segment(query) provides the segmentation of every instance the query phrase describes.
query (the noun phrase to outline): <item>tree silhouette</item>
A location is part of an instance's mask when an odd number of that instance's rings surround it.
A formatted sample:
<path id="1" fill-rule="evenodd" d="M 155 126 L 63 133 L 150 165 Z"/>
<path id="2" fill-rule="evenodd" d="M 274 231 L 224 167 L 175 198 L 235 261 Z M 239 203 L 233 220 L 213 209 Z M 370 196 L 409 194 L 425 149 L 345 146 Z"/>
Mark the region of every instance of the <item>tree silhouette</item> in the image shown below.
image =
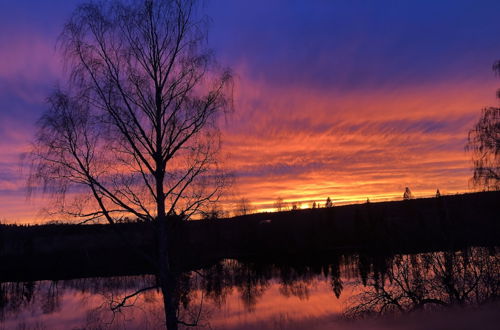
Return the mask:
<path id="1" fill-rule="evenodd" d="M 217 205 L 212 205 L 212 207 L 207 211 L 203 213 L 203 219 L 206 220 L 216 220 L 221 219 L 227 217 L 227 213 L 225 212 L 223 208 Z"/>
<path id="2" fill-rule="evenodd" d="M 216 124 L 220 115 L 232 109 L 231 92 L 232 79 L 229 71 L 219 69 L 210 50 L 205 46 L 207 19 L 198 13 L 199 6 L 196 0 L 152 1 L 134 1 L 90 2 L 80 5 L 66 24 L 60 38 L 60 45 L 70 76 L 63 88 L 58 89 L 49 96 L 49 107 L 38 123 L 38 129 L 30 156 L 32 164 L 29 183 L 32 190 L 42 186 L 44 191 L 52 191 L 61 203 L 61 212 L 86 219 L 105 218 L 111 225 L 116 217 L 128 216 L 152 223 L 158 235 L 158 249 L 160 272 L 164 276 L 168 270 L 167 234 L 174 217 L 181 214 L 187 219 L 217 201 L 227 180 L 219 165 L 220 134 Z M 79 196 L 74 204 L 65 201 L 67 194 L 76 192 Z"/>
<path id="3" fill-rule="evenodd" d="M 325 204 L 325 207 L 328 208 L 333 207 L 333 203 L 330 198 L 331 197 L 327 197 Z"/>
<path id="4" fill-rule="evenodd" d="M 253 208 L 250 202 L 245 198 L 241 198 L 237 203 L 235 214 L 238 216 L 242 216 L 250 214 L 252 212 Z"/>
<path id="5" fill-rule="evenodd" d="M 352 297 L 348 307 L 344 312 L 344 316 L 348 318 L 357 318 L 372 315 L 386 315 L 424 310 L 429 310 L 455 306 L 478 305 L 486 303 L 498 295 L 498 276 L 496 275 L 500 259 L 495 255 L 491 255 L 486 248 L 467 248 L 460 251 L 434 252 L 412 255 L 395 255 L 382 275 L 376 272 L 368 273 L 362 292 Z M 360 264 L 360 268 L 367 266 Z"/>
<path id="6" fill-rule="evenodd" d="M 284 210 L 286 206 L 284 201 L 282 197 L 278 197 L 274 203 L 274 207 L 278 213 Z"/>
<path id="7" fill-rule="evenodd" d="M 475 186 L 481 186 L 486 189 L 500 189 L 500 108 L 496 107 L 483 108 L 480 119 L 470 131 L 468 135 L 468 142 L 466 146 L 466 150 L 472 153 L 472 158 L 474 169 L 472 181 Z M 500 61 L 496 61 L 492 69 L 498 74 L 500 74 Z M 500 100 L 500 88 L 497 92 L 497 96 Z"/>
<path id="8" fill-rule="evenodd" d="M 469 133 L 466 149 L 472 153 L 472 159 L 474 167 L 474 171 L 472 180 L 474 185 L 483 187 L 487 189 L 500 189 L 500 108 L 491 107 L 483 109 L 481 117 L 474 127 Z"/>
<path id="9" fill-rule="evenodd" d="M 408 188 L 410 187 L 406 187 L 403 195 L 403 200 L 408 200 L 413 199 L 413 195 L 410 189 Z"/>

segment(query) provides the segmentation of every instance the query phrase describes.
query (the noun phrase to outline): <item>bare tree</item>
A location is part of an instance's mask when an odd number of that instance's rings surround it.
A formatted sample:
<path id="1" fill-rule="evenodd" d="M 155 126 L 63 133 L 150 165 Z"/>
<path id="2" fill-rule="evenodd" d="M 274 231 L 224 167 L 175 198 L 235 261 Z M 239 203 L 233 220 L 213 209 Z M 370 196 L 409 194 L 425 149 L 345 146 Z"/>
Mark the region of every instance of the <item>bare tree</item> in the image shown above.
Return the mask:
<path id="1" fill-rule="evenodd" d="M 472 158 L 474 169 L 472 181 L 474 185 L 483 187 L 486 189 L 500 189 L 500 108 L 491 107 L 483 109 L 481 117 L 474 127 L 469 133 L 468 138 L 468 143 L 465 148 L 472 153 Z"/>
<path id="2" fill-rule="evenodd" d="M 62 212 L 85 219 L 105 218 L 112 225 L 117 217 L 134 217 L 154 224 L 157 230 L 160 274 L 165 277 L 169 269 L 167 243 L 169 224 L 176 215 L 188 219 L 217 201 L 226 182 L 217 157 L 220 147 L 220 135 L 217 125 L 220 115 L 232 110 L 232 81 L 230 72 L 217 67 L 212 53 L 206 46 L 207 19 L 198 13 L 197 0 L 131 1 L 90 2 L 80 5 L 65 26 L 60 38 L 60 47 L 70 74 L 67 82 L 49 97 L 49 108 L 40 119 L 31 155 L 32 168 L 28 185 L 33 189 L 41 187 L 59 197 Z M 76 203 L 69 203 L 66 197 L 77 194 Z"/>
<path id="3" fill-rule="evenodd" d="M 430 310 L 445 307 L 482 304 L 495 298 L 498 294 L 498 268 L 500 260 L 497 255 L 491 255 L 486 248 L 470 248 L 459 251 L 433 252 L 414 255 L 396 255 L 389 263 L 385 273 L 381 274 L 374 272 L 368 276 L 367 282 L 359 294 L 352 296 L 343 315 L 349 318 L 357 318 L 372 315 L 387 315 L 422 310 Z"/>
<path id="4" fill-rule="evenodd" d="M 500 189 L 500 108 L 496 107 L 489 107 L 482 110 L 481 118 L 469 132 L 468 137 L 468 142 L 466 146 L 466 150 L 472 153 L 472 159 L 474 167 L 474 171 L 472 181 L 475 186 L 480 186 L 486 189 Z M 495 73 L 500 75 L 500 60 L 493 64 L 493 69 Z M 497 92 L 497 96 L 500 100 L 500 88 Z"/>
<path id="5" fill-rule="evenodd" d="M 214 204 L 209 210 L 204 212 L 203 215 L 203 219 L 206 220 L 215 220 L 222 219 L 227 217 L 227 213 L 220 205 Z"/>
<path id="6" fill-rule="evenodd" d="M 235 212 L 236 216 L 242 216 L 250 214 L 253 210 L 253 206 L 252 205 L 247 199 L 243 197 L 237 203 Z"/>
<path id="7" fill-rule="evenodd" d="M 278 213 L 284 210 L 285 208 L 285 203 L 282 197 L 278 197 L 274 203 L 274 207 Z"/>

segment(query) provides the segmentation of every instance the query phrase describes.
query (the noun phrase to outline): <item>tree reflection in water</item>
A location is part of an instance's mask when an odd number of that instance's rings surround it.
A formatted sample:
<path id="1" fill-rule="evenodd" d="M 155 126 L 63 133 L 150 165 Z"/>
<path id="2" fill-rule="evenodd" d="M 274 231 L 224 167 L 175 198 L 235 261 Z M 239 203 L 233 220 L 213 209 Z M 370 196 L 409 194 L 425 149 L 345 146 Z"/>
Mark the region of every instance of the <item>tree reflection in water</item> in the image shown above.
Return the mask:
<path id="1" fill-rule="evenodd" d="M 284 297 L 294 296 L 306 303 L 320 282 L 328 283 L 334 296 L 340 298 L 346 286 L 354 286 L 354 295 L 347 297 L 348 305 L 342 315 L 350 319 L 395 313 L 403 313 L 419 310 L 441 309 L 450 306 L 481 305 L 498 299 L 500 284 L 500 259 L 497 249 L 469 248 L 453 252 L 437 252 L 408 255 L 331 255 L 304 262 L 295 260 L 275 262 L 256 262 L 225 260 L 195 271 L 172 273 L 170 277 L 170 306 L 174 306 L 179 327 L 198 326 L 203 327 L 210 326 L 210 319 L 223 307 L 227 308 L 229 297 L 237 295 L 248 313 L 252 313 L 265 298 L 263 294 L 273 286 Z M 67 280 L 56 282 L 49 281 L 0 284 L 0 322 L 17 319 L 22 322 L 25 315 L 55 315 L 69 303 L 68 296 L 78 300 L 87 312 L 80 327 L 91 329 L 135 327 L 153 329 L 165 327 L 165 316 L 162 292 L 154 275 Z M 71 296 L 64 292 L 72 292 Z"/>
<path id="2" fill-rule="evenodd" d="M 500 259 L 496 252 L 483 248 L 476 248 L 472 249 L 466 249 L 456 252 L 439 252 L 414 255 L 397 255 L 384 267 L 384 271 L 375 270 L 367 281 L 366 288 L 363 292 L 351 298 L 351 304 L 344 314 L 348 317 L 357 318 L 374 314 L 385 314 L 397 312 L 410 312 L 415 310 L 440 308 L 448 306 L 479 305 L 498 299 L 500 283 Z M 366 265 L 360 262 L 360 274 L 366 273 Z"/>

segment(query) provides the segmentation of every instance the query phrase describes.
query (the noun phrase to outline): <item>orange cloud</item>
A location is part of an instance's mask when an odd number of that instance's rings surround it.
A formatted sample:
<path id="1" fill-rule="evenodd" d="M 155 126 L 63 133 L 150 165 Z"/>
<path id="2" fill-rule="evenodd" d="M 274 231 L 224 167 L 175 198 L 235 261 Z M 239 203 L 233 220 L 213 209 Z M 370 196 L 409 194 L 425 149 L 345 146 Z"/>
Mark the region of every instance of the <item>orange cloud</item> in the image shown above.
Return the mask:
<path id="1" fill-rule="evenodd" d="M 237 174 L 236 195 L 243 195 L 262 210 L 270 210 L 275 199 L 279 196 L 289 201 L 299 201 L 309 206 L 313 201 L 323 201 L 330 195 L 336 202 L 400 197 L 406 186 L 410 186 L 418 197 L 435 193 L 436 189 L 450 193 L 467 191 L 470 174 L 469 160 L 463 149 L 468 131 L 476 119 L 481 108 L 494 101 L 494 85 L 491 80 L 481 82 L 473 81 L 421 86 L 404 86 L 400 89 L 365 91 L 353 91 L 343 94 L 336 91 L 312 91 L 306 87 L 270 86 L 264 82 L 247 81 L 242 78 L 236 96 L 238 112 L 225 130 L 225 148 L 232 154 L 230 167 Z"/>
<path id="2" fill-rule="evenodd" d="M 343 90 L 325 87 L 320 89 L 294 84 L 274 85 L 262 77 L 258 80 L 251 80 L 245 72 L 245 67 L 241 67 L 235 90 L 236 113 L 222 123 L 225 153 L 231 154 L 225 165 L 238 179 L 223 203 L 223 208 L 230 210 L 240 196 L 246 197 L 259 210 L 272 210 L 273 202 L 280 196 L 286 201 L 299 201 L 304 208 L 314 201 L 324 202 L 328 195 L 337 203 L 394 198 L 400 198 L 405 187 L 409 186 L 416 196 L 432 195 L 438 187 L 444 193 L 463 192 L 469 190 L 470 165 L 468 156 L 463 150 L 468 131 L 478 116 L 481 108 L 495 102 L 496 81 L 492 78 L 442 81 L 425 85 L 408 83 L 397 87 L 382 86 L 368 90 L 364 87 Z M 25 199 L 20 192 L 24 184 L 24 179 L 17 169 L 18 155 L 27 148 L 32 131 L 32 125 L 5 121 L 0 124 L 2 138 L 0 156 L 2 171 L 0 178 L 0 202 L 4 205 L 2 218 L 10 222 L 40 222 L 39 214 L 35 212 L 36 206 L 46 202 L 35 202 L 30 206 L 25 206 Z M 19 96 L 26 102 L 39 102 L 39 95 L 32 99 L 20 92 Z M 4 75 L 14 75 L 11 71 L 1 67 L 0 72 Z"/>

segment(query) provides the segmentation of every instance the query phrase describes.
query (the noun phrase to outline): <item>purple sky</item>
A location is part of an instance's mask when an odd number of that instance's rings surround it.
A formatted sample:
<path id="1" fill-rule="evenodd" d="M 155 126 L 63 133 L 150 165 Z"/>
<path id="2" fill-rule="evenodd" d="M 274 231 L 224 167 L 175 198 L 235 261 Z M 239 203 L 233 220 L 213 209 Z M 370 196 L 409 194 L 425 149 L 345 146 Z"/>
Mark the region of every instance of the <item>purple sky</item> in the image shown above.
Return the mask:
<path id="1" fill-rule="evenodd" d="M 306 204 L 330 196 L 337 201 L 383 197 L 400 196 L 405 186 L 413 187 L 416 194 L 429 194 L 437 188 L 450 193 L 467 190 L 471 173 L 467 155 L 462 151 L 468 130 L 477 118 L 482 107 L 496 104 L 495 91 L 498 83 L 491 70 L 492 63 L 500 57 L 500 1 L 351 1 L 213 1 L 205 1 L 205 11 L 212 19 L 209 42 L 221 64 L 232 67 L 237 75 L 236 100 L 237 112 L 223 129 L 227 148 L 232 158 L 228 165 L 239 177 L 234 189 L 235 195 L 247 197 L 259 208 L 269 207 L 278 196 Z M 20 169 L 20 154 L 28 149 L 36 120 L 44 109 L 46 96 L 64 75 L 55 45 L 63 24 L 79 1 L 60 0 L 42 1 L 0 1 L 0 202 L 4 211 L 0 218 L 8 221 L 32 219 L 39 205 L 25 200 L 24 174 Z"/>

